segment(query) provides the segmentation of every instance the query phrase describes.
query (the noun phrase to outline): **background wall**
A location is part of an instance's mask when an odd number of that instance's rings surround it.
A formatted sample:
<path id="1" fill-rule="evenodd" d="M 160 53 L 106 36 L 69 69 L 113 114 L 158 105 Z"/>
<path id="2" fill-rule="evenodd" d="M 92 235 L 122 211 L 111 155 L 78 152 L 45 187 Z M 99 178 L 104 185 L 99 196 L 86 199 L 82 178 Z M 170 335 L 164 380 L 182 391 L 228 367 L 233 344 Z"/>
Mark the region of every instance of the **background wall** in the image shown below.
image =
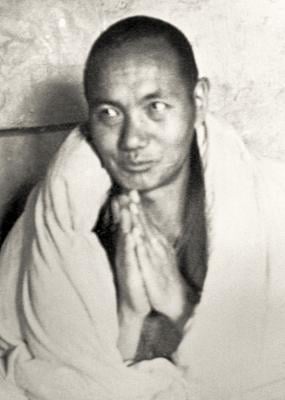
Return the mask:
<path id="1" fill-rule="evenodd" d="M 0 0 L 0 228 L 12 206 L 23 199 L 24 195 L 45 170 L 47 163 L 65 136 L 68 129 L 49 126 L 85 120 L 87 115 L 81 85 L 83 66 L 90 47 L 97 35 L 111 23 L 123 17 L 136 14 L 145 14 L 166 19 L 181 28 L 193 44 L 201 74 L 209 77 L 211 82 L 211 110 L 233 124 L 251 147 L 266 155 L 285 158 L 285 114 L 283 110 L 285 102 L 285 0 L 279 0 L 69 0 Z"/>

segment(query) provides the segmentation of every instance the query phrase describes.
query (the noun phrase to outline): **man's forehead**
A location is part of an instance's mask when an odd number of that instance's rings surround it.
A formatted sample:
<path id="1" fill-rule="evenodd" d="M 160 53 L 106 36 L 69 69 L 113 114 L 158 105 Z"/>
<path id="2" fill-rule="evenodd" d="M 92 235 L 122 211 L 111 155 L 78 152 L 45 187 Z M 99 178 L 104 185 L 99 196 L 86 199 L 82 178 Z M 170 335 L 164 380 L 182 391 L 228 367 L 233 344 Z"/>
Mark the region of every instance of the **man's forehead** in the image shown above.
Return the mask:
<path id="1" fill-rule="evenodd" d="M 108 47 L 100 50 L 102 53 L 110 56 L 115 55 L 118 53 L 122 53 L 131 55 L 136 54 L 138 50 L 144 54 L 151 53 L 156 50 L 161 50 L 162 52 L 169 51 L 175 51 L 172 46 L 164 37 L 160 36 L 144 36 L 146 37 L 135 38 L 129 39 L 124 42 L 122 42 L 115 48 L 110 48 Z"/>
<path id="2" fill-rule="evenodd" d="M 161 40 L 157 41 L 153 40 L 142 40 L 124 45 L 117 49 L 108 50 L 104 51 L 96 63 L 92 80 L 94 85 L 98 88 L 100 87 L 122 85 L 129 86 L 140 83 L 153 81 L 160 85 L 171 81 L 180 80 L 181 76 L 179 65 L 179 61 L 173 49 L 164 41 L 163 46 Z"/>
<path id="3" fill-rule="evenodd" d="M 97 103 L 111 102 L 120 104 L 138 102 L 149 100 L 156 98 L 161 98 L 180 97 L 185 91 L 185 85 L 181 84 L 170 74 L 167 76 L 157 73 L 151 74 L 149 70 L 147 74 L 142 73 L 138 74 L 134 71 L 131 73 L 129 72 L 125 74 L 121 72 L 117 75 L 107 76 L 108 79 L 97 80 L 97 82 L 90 91 L 90 99 L 93 103 Z"/>

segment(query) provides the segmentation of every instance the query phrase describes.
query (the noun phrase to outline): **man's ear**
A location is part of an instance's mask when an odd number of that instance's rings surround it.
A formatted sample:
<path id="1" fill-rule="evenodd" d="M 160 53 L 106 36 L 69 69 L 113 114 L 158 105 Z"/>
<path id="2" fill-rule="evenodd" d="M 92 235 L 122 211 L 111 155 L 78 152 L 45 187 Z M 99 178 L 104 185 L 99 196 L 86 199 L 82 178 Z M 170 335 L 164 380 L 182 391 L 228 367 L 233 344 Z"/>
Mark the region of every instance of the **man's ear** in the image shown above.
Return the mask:
<path id="1" fill-rule="evenodd" d="M 196 127 L 203 123 L 205 120 L 206 115 L 208 108 L 208 96 L 210 88 L 210 84 L 208 78 L 204 77 L 202 77 L 197 82 L 193 92 L 193 97 L 195 108 L 196 113 L 195 124 Z"/>

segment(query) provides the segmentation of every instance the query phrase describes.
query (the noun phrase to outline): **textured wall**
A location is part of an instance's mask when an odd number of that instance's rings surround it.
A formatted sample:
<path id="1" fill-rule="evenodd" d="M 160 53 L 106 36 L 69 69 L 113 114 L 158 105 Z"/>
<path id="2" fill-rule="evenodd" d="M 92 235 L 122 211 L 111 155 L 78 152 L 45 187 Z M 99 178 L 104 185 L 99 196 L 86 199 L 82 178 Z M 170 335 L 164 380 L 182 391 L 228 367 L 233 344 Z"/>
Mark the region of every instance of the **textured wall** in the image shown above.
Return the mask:
<path id="1" fill-rule="evenodd" d="M 43 129 L 28 129 L 23 132 L 15 131 L 3 132 L 0 136 L 0 245 L 4 237 L 15 220 L 15 219 L 23 209 L 27 195 L 33 186 L 45 173 L 47 165 L 66 135 L 69 130 L 61 128 L 62 130 L 43 131 Z"/>
<path id="2" fill-rule="evenodd" d="M 155 0 L 0 0 L 0 88 L 0 128 L 44 125 L 84 119 L 86 116 L 81 87 L 82 66 L 90 46 L 99 31 L 112 22 L 124 16 L 142 13 L 164 18 L 178 25 L 188 36 L 193 43 L 202 74 L 209 76 L 212 83 L 211 109 L 227 119 L 240 129 L 246 140 L 254 144 L 257 149 L 272 155 L 285 154 L 285 141 L 283 133 L 285 129 L 285 114 L 282 109 L 285 102 L 285 41 L 284 37 L 285 15 L 285 0 Z"/>

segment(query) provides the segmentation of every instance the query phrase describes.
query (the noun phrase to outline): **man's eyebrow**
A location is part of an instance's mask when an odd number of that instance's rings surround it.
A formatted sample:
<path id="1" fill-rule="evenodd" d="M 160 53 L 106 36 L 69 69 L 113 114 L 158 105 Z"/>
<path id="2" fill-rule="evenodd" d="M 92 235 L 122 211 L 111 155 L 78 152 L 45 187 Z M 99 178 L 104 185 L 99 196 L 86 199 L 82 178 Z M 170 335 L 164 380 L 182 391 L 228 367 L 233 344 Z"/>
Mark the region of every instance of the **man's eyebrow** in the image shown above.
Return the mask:
<path id="1" fill-rule="evenodd" d="M 106 104 L 119 108 L 124 106 L 118 101 L 112 100 L 107 98 L 99 97 L 95 97 L 95 95 L 93 99 L 92 97 L 89 101 L 90 106 L 95 107 Z M 153 100 L 155 99 L 169 97 L 169 94 L 164 93 L 163 94 L 161 90 L 157 90 L 153 92 L 146 95 L 142 97 L 141 101 L 143 102 Z"/>
<path id="2" fill-rule="evenodd" d="M 146 95 L 146 96 L 143 97 L 143 100 L 151 100 L 163 97 L 165 97 L 167 96 L 160 91 L 162 90 L 158 90 L 154 92 Z"/>
<path id="3" fill-rule="evenodd" d="M 119 102 L 105 98 L 96 98 L 98 97 L 90 99 L 89 104 L 94 107 L 99 106 L 105 104 L 107 104 L 115 107 L 119 107 L 122 105 Z"/>

